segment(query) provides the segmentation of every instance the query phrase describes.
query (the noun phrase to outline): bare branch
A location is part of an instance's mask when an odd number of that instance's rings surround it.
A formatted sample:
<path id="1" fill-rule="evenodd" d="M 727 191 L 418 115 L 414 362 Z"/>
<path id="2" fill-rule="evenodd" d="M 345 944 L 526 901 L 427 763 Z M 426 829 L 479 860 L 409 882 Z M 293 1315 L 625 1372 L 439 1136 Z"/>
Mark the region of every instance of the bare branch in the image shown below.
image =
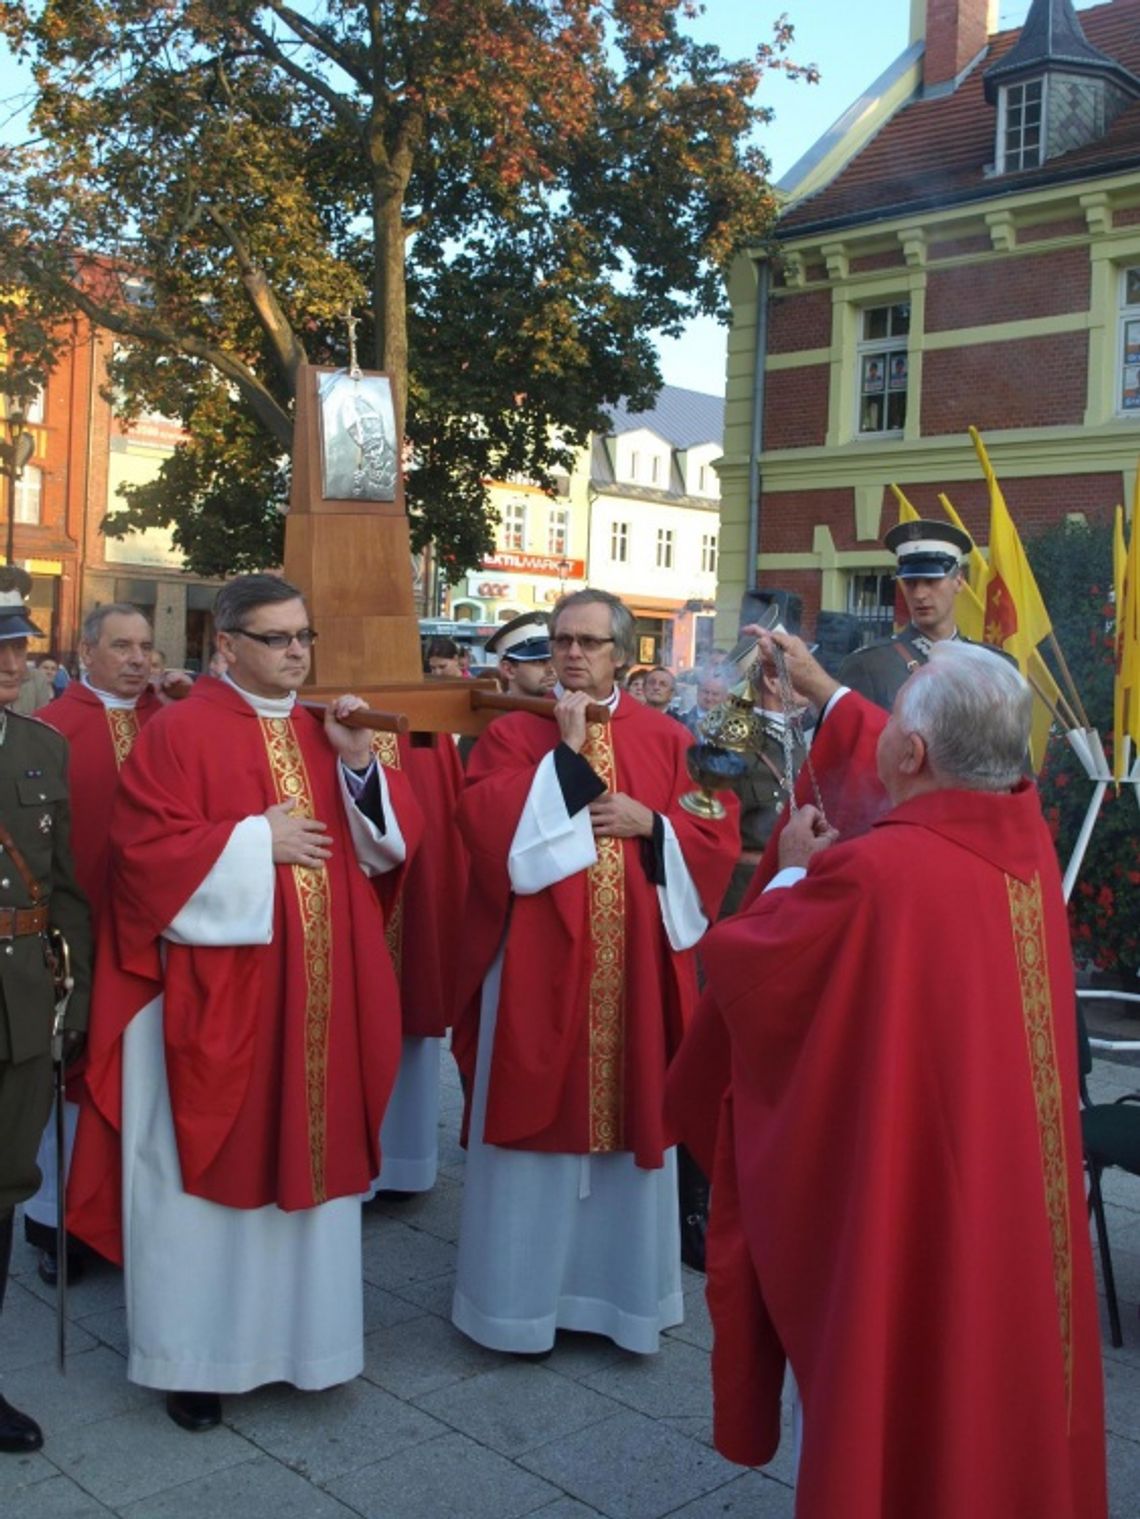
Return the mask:
<path id="1" fill-rule="evenodd" d="M 351 78 L 362 91 L 369 91 L 371 84 L 368 74 L 350 52 L 343 47 L 329 30 L 277 0 L 265 0 L 267 7 L 292 29 L 299 39 L 327 58 Z"/>
<path id="2" fill-rule="evenodd" d="M 242 20 L 238 24 L 259 46 L 263 55 L 270 59 L 296 82 L 322 99 L 338 117 L 355 131 L 360 131 L 361 124 L 358 114 L 349 100 L 314 72 L 303 68 L 291 59 L 273 36 L 251 20 Z"/>

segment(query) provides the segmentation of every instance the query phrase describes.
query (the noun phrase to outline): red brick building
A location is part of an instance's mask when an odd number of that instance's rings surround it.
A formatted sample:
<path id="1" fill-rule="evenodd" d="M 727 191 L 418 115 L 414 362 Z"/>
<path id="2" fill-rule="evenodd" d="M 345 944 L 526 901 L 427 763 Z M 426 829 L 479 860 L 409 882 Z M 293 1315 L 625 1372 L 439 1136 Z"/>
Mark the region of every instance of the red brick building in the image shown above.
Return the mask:
<path id="1" fill-rule="evenodd" d="M 922 512 L 938 516 L 938 491 L 945 491 L 983 546 L 988 531 L 988 500 L 966 432 L 971 423 L 982 429 L 1015 519 L 1025 535 L 1073 514 L 1100 521 L 1131 496 L 1140 448 L 1140 0 L 1118 0 L 1076 12 L 1069 0 L 1034 0 L 1022 28 L 998 33 L 991 0 L 913 0 L 910 46 L 786 177 L 776 256 L 758 252 L 738 260 L 729 279 L 734 318 L 730 336 L 718 611 L 733 622 L 746 584 L 800 593 L 809 630 L 820 610 L 858 614 L 872 634 L 889 620 L 892 595 L 882 533 L 898 518 L 890 484 L 898 484 Z"/>

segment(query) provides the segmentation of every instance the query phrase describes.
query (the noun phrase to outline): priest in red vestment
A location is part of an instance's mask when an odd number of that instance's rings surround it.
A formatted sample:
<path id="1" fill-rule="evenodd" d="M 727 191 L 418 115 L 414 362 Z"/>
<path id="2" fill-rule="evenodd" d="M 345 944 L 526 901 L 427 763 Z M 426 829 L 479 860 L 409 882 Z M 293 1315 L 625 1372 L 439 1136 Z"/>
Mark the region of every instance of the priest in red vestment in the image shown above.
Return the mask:
<path id="1" fill-rule="evenodd" d="M 661 1115 L 665 1071 L 696 999 L 693 948 L 715 916 L 739 847 L 735 808 L 722 821 L 699 820 L 680 806 L 681 795 L 694 789 L 685 765 L 690 736 L 682 726 L 620 694 L 614 676 L 633 657 L 633 619 L 619 600 L 603 592 L 583 591 L 564 598 L 554 612 L 551 640 L 562 692 L 552 719 L 517 712 L 491 723 L 472 751 L 458 819 L 472 859 L 458 1019 L 452 1042 L 469 1098 L 468 1151 L 453 1320 L 467 1335 L 494 1348 L 522 1353 L 548 1351 L 559 1327 L 601 1333 L 634 1352 L 653 1352 L 661 1332 L 682 1314 L 674 1152 Z M 609 722 L 586 722 L 591 702 L 609 707 Z"/>
<path id="2" fill-rule="evenodd" d="M 731 1084 L 720 1113 L 708 1248 L 717 1449 L 746 1465 L 769 1461 L 779 1440 L 779 1395 L 786 1356 L 803 1402 L 796 1519 L 1010 1519 L 1097 1519 L 1107 1511 L 1098 1323 L 1081 1162 L 1072 959 L 1057 862 L 1032 784 L 1021 777 L 1032 697 L 1016 670 L 988 650 L 946 642 L 904 686 L 878 740 L 877 770 L 891 807 L 865 834 L 842 841 L 810 805 L 783 829 L 779 872 L 743 913 L 712 930 L 703 947 L 710 995 L 731 1039 Z M 850 692 L 839 695 L 824 727 L 845 708 L 869 729 L 869 710 Z"/>
<path id="3" fill-rule="evenodd" d="M 150 685 L 153 633 L 148 619 L 131 604 L 110 603 L 96 608 L 83 620 L 79 650 L 83 679 L 69 682 L 60 697 L 39 712 L 40 720 L 55 728 L 69 740 L 72 811 L 72 844 L 77 879 L 91 906 L 96 931 L 106 897 L 107 825 L 120 771 L 143 725 L 160 710 L 162 703 Z M 56 1228 L 57 1212 L 55 1123 L 49 1120 L 37 1158 L 44 1180 L 38 1194 L 25 1205 L 24 1223 L 27 1240 L 41 1250 L 37 1271 L 47 1285 L 55 1286 L 58 1274 Z M 73 1144 L 78 1107 L 70 1100 L 66 1105 L 65 1124 L 68 1152 Z M 68 1266 L 73 1278 L 82 1273 L 84 1257 L 77 1249 L 70 1250 Z M 172 686 L 190 682 L 181 672 L 167 672 L 164 680 Z"/>
<path id="4" fill-rule="evenodd" d="M 384 767 L 404 772 L 424 816 L 424 835 L 415 857 L 401 874 L 400 890 L 394 901 L 384 892 L 387 943 L 400 988 L 403 1033 L 398 1076 L 386 1110 L 380 1139 L 383 1164 L 374 1189 L 390 1197 L 403 1198 L 432 1189 L 437 1176 L 440 1097 L 440 1055 L 442 1040 L 452 1020 L 462 932 L 457 930 L 466 891 L 467 853 L 456 824 L 456 811 L 463 784 L 463 768 L 454 739 L 448 734 L 434 735 L 424 746 L 404 736 L 377 733 L 373 747 Z"/>
<path id="5" fill-rule="evenodd" d="M 419 834 L 419 811 L 400 774 L 387 776 L 372 758 L 370 733 L 339 722 L 359 701 L 342 697 L 320 721 L 293 696 L 308 671 L 313 633 L 300 592 L 274 576 L 235 577 L 220 593 L 213 614 L 227 675 L 198 680 L 190 696 L 146 725 L 123 771 L 110 821 L 110 887 L 97 975 L 84 1103 L 69 1194 L 74 1232 L 125 1266 L 131 1380 L 168 1390 L 168 1410 L 175 1421 L 194 1431 L 219 1422 L 221 1394 L 278 1380 L 316 1389 L 356 1376 L 363 1362 L 359 1199 L 379 1167 L 377 1137 L 399 1056 L 398 991 L 384 942 L 382 913 L 367 875 L 399 869 Z"/>

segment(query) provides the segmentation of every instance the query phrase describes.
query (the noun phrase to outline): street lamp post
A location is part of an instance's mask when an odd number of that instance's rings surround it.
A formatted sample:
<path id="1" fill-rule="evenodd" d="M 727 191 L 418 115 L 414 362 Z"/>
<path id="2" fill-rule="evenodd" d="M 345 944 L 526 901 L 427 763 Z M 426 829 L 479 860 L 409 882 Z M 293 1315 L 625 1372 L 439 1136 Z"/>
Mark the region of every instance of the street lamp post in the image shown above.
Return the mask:
<path id="1" fill-rule="evenodd" d="M 559 592 L 560 596 L 564 594 L 566 584 L 571 568 L 571 564 L 567 558 L 563 557 L 559 559 L 556 567 L 559 580 Z"/>
<path id="2" fill-rule="evenodd" d="M 5 400 L 4 428 L 6 436 L 0 443 L 0 465 L 8 482 L 8 510 L 6 544 L 6 562 L 10 567 L 14 562 L 14 539 L 16 500 L 16 488 L 25 468 L 35 451 L 35 437 L 26 427 L 26 413 L 24 400 L 9 394 Z"/>

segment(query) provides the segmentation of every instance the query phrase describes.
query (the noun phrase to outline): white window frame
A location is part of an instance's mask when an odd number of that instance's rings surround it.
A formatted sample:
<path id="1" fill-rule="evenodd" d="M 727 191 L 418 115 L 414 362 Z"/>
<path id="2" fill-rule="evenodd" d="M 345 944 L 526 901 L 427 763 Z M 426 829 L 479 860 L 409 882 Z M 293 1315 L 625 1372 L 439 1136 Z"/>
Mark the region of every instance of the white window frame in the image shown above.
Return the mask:
<path id="1" fill-rule="evenodd" d="M 630 481 L 637 481 L 640 467 L 640 451 L 635 449 L 630 451 Z"/>
<path id="2" fill-rule="evenodd" d="M 610 523 L 610 562 L 615 563 L 629 563 L 629 543 L 630 535 L 628 522 L 615 520 Z"/>
<path id="3" fill-rule="evenodd" d="M 1048 79 L 1046 75 L 1039 78 L 1022 80 L 1003 86 L 999 90 L 995 152 L 995 167 L 998 174 L 1019 172 L 1040 167 L 1045 161 L 1045 133 L 1047 117 L 1048 89 Z M 1024 93 L 1032 85 L 1039 85 L 1041 90 L 1038 130 L 1037 159 L 1032 163 L 1022 162 L 1012 168 L 1009 164 L 1009 152 L 1007 144 L 1010 96 L 1013 91 L 1021 92 L 1021 108 L 1024 114 Z M 1017 151 L 1023 158 L 1025 130 L 1023 117 L 1021 128 L 1021 146 Z"/>
<path id="4" fill-rule="evenodd" d="M 701 544 L 701 572 L 715 574 L 717 566 L 718 548 L 718 533 L 707 533 L 702 535 Z"/>
<path id="5" fill-rule="evenodd" d="M 657 528 L 656 555 L 656 568 L 661 569 L 670 569 L 674 568 L 675 546 L 675 530 L 667 528 Z"/>
<path id="6" fill-rule="evenodd" d="M 504 550 L 516 552 L 525 552 L 527 539 L 527 503 L 514 501 L 507 503 L 503 510 L 502 521 L 502 546 Z"/>
<path id="7" fill-rule="evenodd" d="M 550 507 L 548 511 L 547 530 L 547 555 L 563 558 L 567 556 L 569 545 L 570 514 L 568 509 Z"/>
<path id="8" fill-rule="evenodd" d="M 29 463 L 24 469 L 15 485 L 13 507 L 13 519 L 15 523 L 26 525 L 38 525 L 42 522 L 44 471 L 39 465 Z"/>
<path id="9" fill-rule="evenodd" d="M 1140 416 L 1140 261 L 1120 266 L 1118 273 L 1117 300 L 1117 335 L 1114 412 L 1117 416 L 1132 418 Z M 1128 274 L 1133 271 L 1137 277 L 1137 299 L 1130 304 L 1127 299 L 1128 287 Z"/>
<path id="10" fill-rule="evenodd" d="M 655 485 L 660 485 L 661 469 L 661 457 L 658 453 L 651 456 L 650 465 L 650 471 L 651 483 Z"/>
<path id="11" fill-rule="evenodd" d="M 906 418 L 911 402 L 909 379 L 909 325 L 907 333 L 870 338 L 864 336 L 867 316 L 872 312 L 910 305 L 909 297 L 904 295 L 892 300 L 878 300 L 857 310 L 859 336 L 855 348 L 855 434 L 858 439 L 901 439 L 905 434 Z M 883 378 L 882 394 L 885 422 L 891 391 L 892 366 L 900 357 L 906 362 L 905 385 L 900 389 L 904 399 L 904 416 L 901 425 L 893 427 L 864 427 L 864 377 L 867 365 L 877 359 L 881 362 Z"/>

